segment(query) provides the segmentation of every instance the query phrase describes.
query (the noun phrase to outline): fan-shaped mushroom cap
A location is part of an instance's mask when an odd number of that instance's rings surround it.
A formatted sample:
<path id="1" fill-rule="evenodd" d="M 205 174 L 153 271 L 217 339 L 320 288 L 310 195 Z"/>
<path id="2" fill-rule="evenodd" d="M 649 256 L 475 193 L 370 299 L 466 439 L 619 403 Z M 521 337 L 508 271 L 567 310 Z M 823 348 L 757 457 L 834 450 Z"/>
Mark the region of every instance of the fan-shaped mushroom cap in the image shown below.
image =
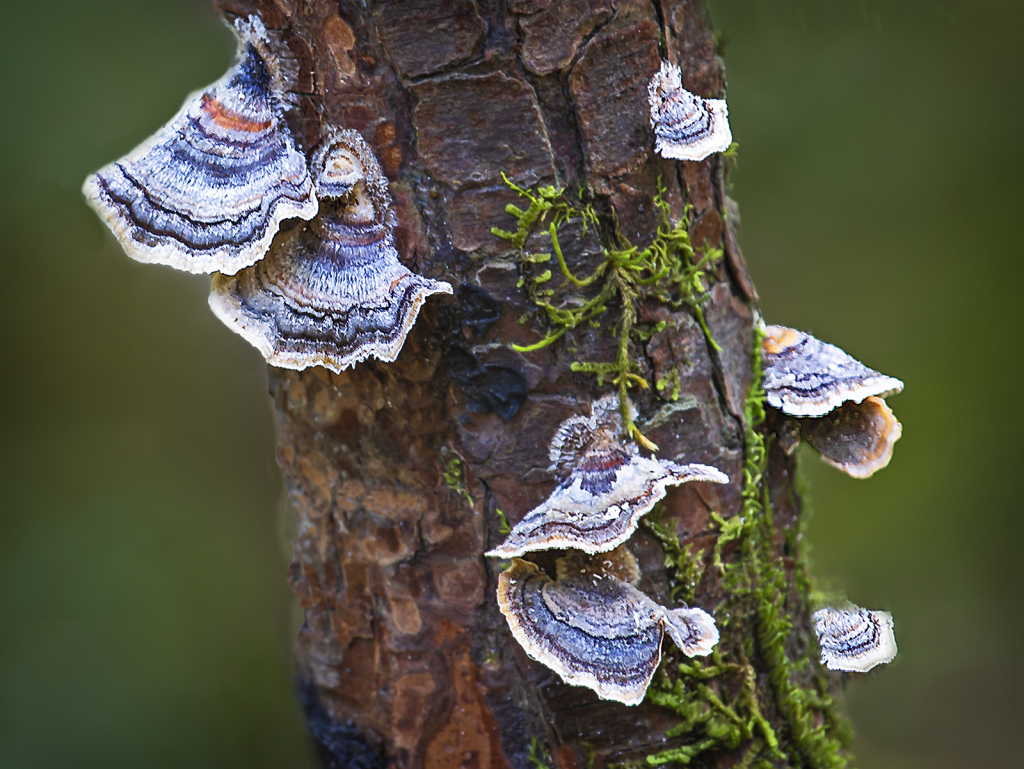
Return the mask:
<path id="1" fill-rule="evenodd" d="M 890 662 L 897 655 L 897 647 L 894 635 L 892 617 L 890 613 L 854 607 L 850 610 L 830 608 L 821 609 L 812 615 L 821 652 L 821 662 L 832 670 L 866 672 L 878 665 Z"/>
<path id="2" fill-rule="evenodd" d="M 767 326 L 763 347 L 764 355 L 764 386 L 768 404 L 791 416 L 802 417 L 821 417 L 847 402 L 859 403 L 871 396 L 883 397 L 900 392 L 904 388 L 901 381 L 868 368 L 838 348 L 797 330 L 779 326 Z"/>
<path id="3" fill-rule="evenodd" d="M 684 608 L 666 611 L 664 617 L 666 629 L 674 642 L 688 657 L 705 656 L 710 655 L 720 638 L 713 616 L 698 608 Z"/>
<path id="4" fill-rule="evenodd" d="M 322 213 L 311 223 L 279 235 L 266 259 L 234 276 L 214 275 L 209 302 L 217 317 L 261 351 L 270 364 L 299 370 L 319 364 L 337 373 L 371 356 L 389 362 L 396 359 L 428 295 L 452 292 L 451 285 L 414 274 L 400 263 L 393 236 L 394 217 L 386 184 L 373 155 L 360 137 L 356 142 L 350 132 L 336 132 L 328 143 L 335 157 L 351 160 L 349 167 L 362 169 L 346 175 L 352 184 L 350 192 L 335 201 L 324 196 Z M 341 187 L 342 161 L 321 165 L 330 169 L 317 175 L 333 174 L 332 186 Z"/>
<path id="5" fill-rule="evenodd" d="M 317 195 L 322 199 L 343 197 L 351 193 L 358 181 L 363 180 L 379 186 L 383 185 L 386 192 L 386 181 L 380 173 L 377 161 L 371 150 L 359 133 L 350 129 L 330 129 L 328 133 L 315 153 L 311 162 L 311 171 L 314 176 Z"/>
<path id="6" fill-rule="evenodd" d="M 635 530 L 641 517 L 665 496 L 667 487 L 693 481 L 728 483 L 728 476 L 713 467 L 699 464 L 680 465 L 670 461 L 642 457 L 635 444 L 623 442 L 623 425 L 618 409 L 618 396 L 610 396 L 593 403 L 590 417 L 574 416 L 562 423 L 551 442 L 550 454 L 553 470 L 563 475 L 563 480 L 546 501 L 526 514 L 500 546 L 486 554 L 495 557 L 516 557 L 532 551 L 551 549 L 576 549 L 590 554 L 609 551 L 626 541 Z"/>
<path id="7" fill-rule="evenodd" d="M 848 402 L 823 417 L 801 420 L 800 431 L 804 439 L 819 452 L 824 461 L 854 478 L 862 479 L 887 466 L 891 458 L 895 442 L 901 435 L 901 425 L 882 398 L 872 396 L 859 403 Z"/>
<path id="8" fill-rule="evenodd" d="M 655 134 L 655 150 L 665 158 L 695 161 L 702 160 L 712 153 L 725 151 L 733 141 L 728 121 L 728 110 L 725 100 L 715 99 L 704 99 L 682 88 L 680 67 L 663 61 L 659 72 L 655 74 L 648 86 L 651 124 Z"/>
<path id="9" fill-rule="evenodd" d="M 191 96 L 173 119 L 134 151 L 85 179 L 83 192 L 132 258 L 144 262 L 163 264 L 194 273 L 222 272 L 232 274 L 264 257 L 282 220 L 295 217 L 309 220 L 317 213 L 317 202 L 303 153 L 297 151 L 281 114 L 289 76 L 258 17 L 251 17 L 233 24 L 239 45 L 237 61 L 227 74 L 200 94 Z"/>
<path id="10" fill-rule="evenodd" d="M 699 609 L 666 610 L 621 577 L 639 573 L 632 556 L 623 548 L 593 559 L 576 553 L 557 561 L 557 580 L 552 580 L 534 564 L 517 558 L 499 577 L 498 602 L 513 634 L 527 654 L 559 674 L 567 683 L 591 688 L 602 698 L 633 705 L 642 700 L 661 658 L 661 644 L 666 628 L 687 656 L 707 655 L 718 641 L 718 631 L 711 616 Z"/>
<path id="11" fill-rule="evenodd" d="M 777 428 L 781 444 L 787 453 L 792 453 L 801 437 L 816 449 L 827 463 L 855 478 L 866 478 L 889 464 L 895 441 L 901 437 L 901 426 L 883 399 L 887 395 L 900 392 L 904 386 L 901 381 L 868 368 L 838 348 L 797 330 L 779 326 L 767 326 L 763 347 L 765 372 L 764 385 L 768 404 L 789 417 L 778 420 Z"/>

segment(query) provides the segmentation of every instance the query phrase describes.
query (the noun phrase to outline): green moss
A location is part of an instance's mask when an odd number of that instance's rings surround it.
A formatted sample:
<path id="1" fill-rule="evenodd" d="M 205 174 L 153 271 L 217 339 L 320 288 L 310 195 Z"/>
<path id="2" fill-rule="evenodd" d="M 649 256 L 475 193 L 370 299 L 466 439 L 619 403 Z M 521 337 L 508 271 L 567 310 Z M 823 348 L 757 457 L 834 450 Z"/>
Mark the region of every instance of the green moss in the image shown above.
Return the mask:
<path id="1" fill-rule="evenodd" d="M 536 737 L 532 736 L 528 756 L 528 760 L 535 769 L 550 769 L 550 754 L 546 746 L 541 745 Z"/>
<path id="2" fill-rule="evenodd" d="M 767 664 L 776 706 L 786 721 L 791 739 L 804 762 L 815 769 L 846 767 L 850 763 L 840 736 L 835 735 L 832 726 L 836 723 L 834 703 L 820 684 L 816 690 L 800 687 L 793 678 L 810 664 L 810 659 L 790 660 L 786 651 L 786 641 L 793 630 L 793 622 L 786 611 L 785 600 L 789 590 L 781 559 L 774 552 L 775 531 L 767 485 L 761 482 L 767 467 L 767 453 L 763 434 L 755 429 L 764 421 L 764 394 L 761 384 L 763 373 L 760 351 L 765 334 L 759 327 L 755 336 L 754 380 L 745 409 L 747 424 L 744 502 L 742 514 L 750 528 L 744 547 L 748 567 L 752 572 L 756 636 L 761 656 Z M 816 727 L 816 711 L 825 713 L 824 723 Z M 806 591 L 810 582 L 805 580 L 796 586 Z M 805 607 L 810 598 L 805 592 L 801 597 Z"/>
<path id="3" fill-rule="evenodd" d="M 613 361 L 575 361 L 570 368 L 575 372 L 593 374 L 601 387 L 607 382 L 618 389 L 624 422 L 631 436 L 649 450 L 658 449 L 638 429 L 629 413 L 628 392 L 631 388 L 647 389 L 650 385 L 640 373 L 630 346 L 635 342 L 644 342 L 665 328 L 665 323 L 645 324 L 637 322 L 637 304 L 642 300 L 655 300 L 674 308 L 689 307 L 712 348 L 719 349 L 711 336 L 701 308 L 707 297 L 703 272 L 723 256 L 721 250 L 705 248 L 698 257 L 689 240 L 688 226 L 691 207 L 686 208 L 682 219 L 673 223 L 660 181 L 654 201 L 661 219 L 655 238 L 645 249 L 630 244 L 616 224 L 615 216 L 598 214 L 591 203 L 572 202 L 561 188 L 545 186 L 529 190 L 519 187 L 502 175 L 507 185 L 530 203 L 525 209 L 511 204 L 505 210 L 518 221 L 515 232 L 494 228 L 492 234 L 508 241 L 516 251 L 521 273 L 520 284 L 537 310 L 543 313 L 550 328 L 544 338 L 532 345 L 513 347 L 520 352 L 536 351 L 557 342 L 568 330 L 589 326 L 599 328 L 607 326 L 617 337 L 616 353 Z M 599 233 L 604 260 L 590 274 L 581 278 L 575 275 L 566 263 L 559 238 L 560 229 L 573 221 L 581 224 L 584 236 L 591 227 Z M 551 252 L 529 252 L 526 246 L 531 235 L 538 231 L 550 242 Z M 539 267 L 550 262 L 553 256 L 565 281 L 559 290 L 547 288 L 553 270 Z M 609 324 L 603 316 L 612 308 L 615 317 Z"/>
<path id="4" fill-rule="evenodd" d="M 662 523 L 661 516 L 663 508 L 659 505 L 653 514 L 643 519 L 643 523 L 661 543 L 665 554 L 665 566 L 674 577 L 671 598 L 689 603 L 694 600 L 694 593 L 704 571 L 704 550 L 698 551 L 695 555 L 691 551 L 691 544 L 682 546 L 677 535 L 667 526 Z"/>
<path id="5" fill-rule="evenodd" d="M 498 532 L 503 535 L 507 535 L 511 533 L 511 527 L 506 515 L 502 509 L 496 507 L 495 512 L 498 522 Z"/>
<path id="6" fill-rule="evenodd" d="M 671 390 L 669 390 L 668 395 L 669 399 L 673 402 L 677 402 L 681 394 L 679 373 L 678 369 L 672 369 L 669 374 L 656 382 L 656 389 L 662 393 L 671 386 Z"/>
<path id="7" fill-rule="evenodd" d="M 674 657 L 671 663 L 662 667 L 647 694 L 646 700 L 671 710 L 681 721 L 665 733 L 667 738 L 688 737 L 691 741 L 687 744 L 667 749 L 646 757 L 646 764 L 655 766 L 673 762 L 685 764 L 708 749 L 733 750 L 749 742 L 744 758 L 750 766 L 755 760 L 783 758 L 775 731 L 760 712 L 757 697 L 755 672 L 743 653 L 739 652 L 739 662 L 726 662 L 718 648 L 709 659 L 678 662 Z"/>
<path id="8" fill-rule="evenodd" d="M 647 695 L 649 701 L 672 710 L 681 720 L 666 736 L 687 739 L 687 743 L 647 757 L 647 764 L 686 763 L 708 750 L 732 750 L 748 742 L 740 766 L 755 767 L 786 760 L 789 765 L 836 769 L 849 765 L 844 749 L 849 733 L 828 692 L 826 682 L 820 671 L 810 688 L 796 682 L 812 664 L 810 658 L 790 659 L 785 648 L 794 628 L 785 600 L 792 590 L 786 579 L 781 559 L 775 552 L 775 531 L 767 484 L 763 482 L 767 467 L 767 444 L 760 427 L 765 419 L 761 349 L 764 330 L 758 329 L 755 335 L 752 384 L 744 404 L 745 446 L 741 511 L 729 520 L 711 513 L 720 532 L 712 554 L 712 566 L 719 572 L 727 597 L 716 610 L 724 637 L 709 660 L 680 663 L 673 657 L 663 665 Z M 692 592 L 694 575 L 698 573 L 687 548 L 681 547 L 677 537 L 655 520 L 648 525 L 662 543 L 675 591 L 684 596 Z M 755 654 L 765 665 L 770 697 L 785 728 L 785 754 L 775 731 L 758 706 L 758 676 L 748 660 Z M 806 575 L 798 574 L 795 586 L 805 607 L 809 602 L 810 583 Z M 737 543 L 738 558 L 722 559 L 722 547 L 731 541 Z"/>
<path id="9" fill-rule="evenodd" d="M 465 486 L 464 477 L 464 472 L 461 461 L 455 454 L 450 454 L 444 459 L 442 473 L 444 482 L 447 487 L 464 498 L 472 508 L 474 503 L 472 497 Z"/>
<path id="10" fill-rule="evenodd" d="M 711 512 L 712 521 L 719 526 L 719 532 L 713 552 L 713 564 L 721 575 L 725 575 L 725 566 L 721 558 L 722 547 L 729 542 L 739 539 L 744 532 L 744 520 L 742 516 L 738 516 L 728 519 L 724 519 L 715 512 Z"/>

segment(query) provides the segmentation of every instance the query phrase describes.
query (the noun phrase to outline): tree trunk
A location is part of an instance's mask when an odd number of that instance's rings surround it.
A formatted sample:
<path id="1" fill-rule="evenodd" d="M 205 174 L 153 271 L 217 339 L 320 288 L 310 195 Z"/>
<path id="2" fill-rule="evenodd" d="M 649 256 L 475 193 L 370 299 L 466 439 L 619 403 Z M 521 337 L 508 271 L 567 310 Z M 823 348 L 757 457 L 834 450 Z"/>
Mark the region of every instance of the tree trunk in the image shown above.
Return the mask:
<path id="1" fill-rule="evenodd" d="M 317 144 L 323 123 L 356 129 L 369 141 L 389 178 L 402 260 L 418 273 L 452 282 L 456 297 L 430 299 L 396 363 L 365 362 L 338 376 L 318 367 L 300 373 L 271 369 L 271 390 L 280 416 L 280 458 L 297 524 L 289 577 L 305 612 L 295 654 L 308 720 L 326 764 L 332 767 L 576 767 L 677 762 L 700 766 L 840 766 L 845 764 L 829 682 L 809 655 L 808 585 L 798 549 L 800 516 L 794 461 L 767 441 L 757 384 L 756 297 L 737 245 L 724 188 L 728 158 L 676 163 L 653 155 L 645 88 L 663 58 L 681 64 L 684 86 L 704 97 L 724 97 L 726 80 L 706 11 L 699 0 L 407 0 L 376 3 L 281 0 L 218 0 L 225 14 L 255 13 L 286 38 L 301 67 L 299 108 L 288 119 L 304 150 Z M 554 489 L 546 445 L 559 422 L 618 386 L 639 408 L 638 428 L 666 458 L 714 465 L 730 475 L 731 484 L 678 486 L 628 543 L 643 569 L 642 590 L 668 606 L 681 596 L 715 614 L 723 634 L 716 656 L 692 663 L 669 647 L 646 701 L 635 708 L 601 700 L 528 658 L 509 632 L 494 595 L 501 563 L 482 554 L 501 541 L 504 519 L 513 524 Z M 595 323 L 581 323 L 541 350 L 517 352 L 555 330 L 542 308 L 546 288 L 561 302 L 572 293 L 556 264 L 550 281 L 492 229 L 517 230 L 506 205 L 527 206 L 501 175 L 525 190 L 554 184 L 576 205 L 591 205 L 600 222 L 585 232 L 572 221 L 557 233 L 569 269 L 587 275 L 613 250 L 652 243 L 667 205 L 670 223 L 686 222 L 697 260 L 706 255 L 702 290 L 665 299 L 615 295 Z M 542 226 L 525 250 L 552 251 Z"/>

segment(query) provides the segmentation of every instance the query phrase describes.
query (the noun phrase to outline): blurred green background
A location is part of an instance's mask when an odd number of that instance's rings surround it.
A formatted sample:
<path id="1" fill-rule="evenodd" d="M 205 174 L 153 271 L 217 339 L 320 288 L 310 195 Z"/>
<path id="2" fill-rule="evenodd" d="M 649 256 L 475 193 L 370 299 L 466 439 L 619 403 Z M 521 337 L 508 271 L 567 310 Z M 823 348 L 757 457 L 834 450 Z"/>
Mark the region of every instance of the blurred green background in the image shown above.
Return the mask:
<path id="1" fill-rule="evenodd" d="M 11 331 L 2 380 L 7 408 L 0 443 L 0 767 L 301 767 L 314 765 L 291 685 L 290 650 L 298 616 L 284 578 L 288 553 L 281 535 L 282 484 L 273 459 L 274 428 L 261 357 L 207 312 L 207 279 L 135 263 L 124 255 L 78 193 L 85 175 L 134 147 L 173 114 L 187 93 L 221 76 L 232 57 L 232 41 L 206 0 L 58 0 L 44 4 L 12 0 L 5 4 L 0 148 L 3 327 Z M 887 769 L 1021 766 L 1019 507 L 1015 478 L 1021 463 L 1020 322 L 1024 15 L 1021 2 L 711 0 L 713 19 L 725 37 L 731 121 L 741 147 L 732 192 L 742 210 L 741 241 L 768 320 L 810 330 L 908 385 L 891 403 L 905 428 L 891 466 L 869 481 L 853 481 L 804 454 L 815 511 L 809 530 L 815 575 L 863 605 L 893 611 L 901 653 L 894 663 L 847 687 L 860 766 Z"/>

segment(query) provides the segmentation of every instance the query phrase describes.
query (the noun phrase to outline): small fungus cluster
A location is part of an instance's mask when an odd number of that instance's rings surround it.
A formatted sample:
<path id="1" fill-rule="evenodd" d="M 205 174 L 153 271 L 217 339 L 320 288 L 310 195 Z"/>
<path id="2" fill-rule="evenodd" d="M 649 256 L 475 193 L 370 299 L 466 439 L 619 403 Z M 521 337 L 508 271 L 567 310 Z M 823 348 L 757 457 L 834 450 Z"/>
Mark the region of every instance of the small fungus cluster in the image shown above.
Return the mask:
<path id="1" fill-rule="evenodd" d="M 704 99 L 683 88 L 681 84 L 681 70 L 678 65 L 663 61 L 659 72 L 653 77 L 648 86 L 651 125 L 655 135 L 655 150 L 665 158 L 692 161 L 700 161 L 714 153 L 727 151 L 732 142 L 732 135 L 728 120 L 727 101 L 719 99 Z"/>
<path id="2" fill-rule="evenodd" d="M 665 495 L 667 487 L 693 481 L 728 482 L 728 477 L 716 468 L 698 464 L 683 465 L 639 455 L 639 447 L 627 438 L 617 393 L 591 403 L 589 416 L 572 416 L 560 425 L 550 442 L 551 469 L 561 481 L 546 501 L 526 514 L 501 545 L 486 555 L 512 559 L 512 565 L 499 577 L 498 602 L 513 634 L 529 655 L 560 674 L 567 683 L 590 687 L 602 698 L 633 705 L 642 701 L 661 658 L 661 642 L 666 631 L 688 657 L 709 655 L 720 638 L 712 615 L 699 608 L 666 609 L 635 588 L 641 575 L 635 559 L 625 546 L 643 516 Z M 557 561 L 555 580 L 520 555 L 551 549 L 570 551 Z"/>
<path id="3" fill-rule="evenodd" d="M 560 476 L 561 483 L 545 502 L 532 510 L 514 527 L 506 540 L 486 555 L 503 558 L 520 557 L 527 552 L 550 549 L 572 549 L 594 554 L 612 550 L 628 540 L 636 529 L 640 520 L 665 495 L 667 487 L 693 481 L 728 483 L 728 477 L 716 468 L 698 464 L 679 465 L 670 461 L 644 457 L 635 443 L 623 441 L 623 422 L 619 411 L 618 396 L 612 395 L 592 403 L 590 416 L 573 416 L 562 423 L 551 440 L 549 455 L 553 471 Z"/>
<path id="4" fill-rule="evenodd" d="M 768 405 L 784 415 L 779 432 L 783 447 L 789 454 L 795 449 L 801 436 L 820 453 L 824 461 L 855 478 L 866 478 L 889 464 L 895 442 L 901 436 L 901 426 L 883 399 L 887 396 L 898 393 L 903 389 L 903 382 L 866 367 L 840 349 L 794 329 L 778 326 L 767 326 L 763 346 L 765 369 L 764 386 Z"/>
<path id="5" fill-rule="evenodd" d="M 260 350 L 271 365 L 297 369 L 319 364 L 337 373 L 371 356 L 384 361 L 395 361 L 426 297 L 436 293 L 452 293 L 449 284 L 416 275 L 400 263 L 393 236 L 394 218 L 386 181 L 368 145 L 355 130 L 332 130 L 312 158 L 321 203 L 318 215 L 308 225 L 280 234 L 263 260 L 233 276 L 218 274 L 213 278 L 209 305 L 223 322 Z"/>
<path id="6" fill-rule="evenodd" d="M 890 662 L 896 656 L 897 648 L 893 630 L 892 615 L 886 612 L 872 611 L 856 607 L 843 609 L 825 608 L 818 611 L 812 616 L 821 651 L 821 662 L 832 670 L 866 673 L 877 665 Z"/>
<path id="7" fill-rule="evenodd" d="M 666 631 L 688 657 L 709 655 L 720 638 L 713 617 L 699 608 L 665 609 L 635 587 L 641 576 L 635 559 L 626 547 L 620 547 L 597 559 L 575 552 L 557 560 L 554 581 L 532 562 L 517 558 L 499 577 L 498 601 L 513 634 L 529 655 L 558 673 L 567 683 L 589 687 L 602 698 L 630 705 L 641 703 L 660 662 L 662 641 Z"/>
<path id="8" fill-rule="evenodd" d="M 255 16 L 236 21 L 232 27 L 238 41 L 237 61 L 224 77 L 187 102 L 169 123 L 129 155 L 88 177 L 82 190 L 131 258 L 196 273 L 214 273 L 209 303 L 216 316 L 260 351 L 270 364 L 295 370 L 320 365 L 338 372 L 372 356 L 387 362 L 395 360 L 428 295 L 453 292 L 449 284 L 413 274 L 399 262 L 393 234 L 395 220 L 387 182 L 369 146 L 356 131 L 327 129 L 310 163 L 295 146 L 283 116 L 295 74 L 294 62 Z M 282 221 L 296 218 L 309 223 L 278 234 Z"/>

